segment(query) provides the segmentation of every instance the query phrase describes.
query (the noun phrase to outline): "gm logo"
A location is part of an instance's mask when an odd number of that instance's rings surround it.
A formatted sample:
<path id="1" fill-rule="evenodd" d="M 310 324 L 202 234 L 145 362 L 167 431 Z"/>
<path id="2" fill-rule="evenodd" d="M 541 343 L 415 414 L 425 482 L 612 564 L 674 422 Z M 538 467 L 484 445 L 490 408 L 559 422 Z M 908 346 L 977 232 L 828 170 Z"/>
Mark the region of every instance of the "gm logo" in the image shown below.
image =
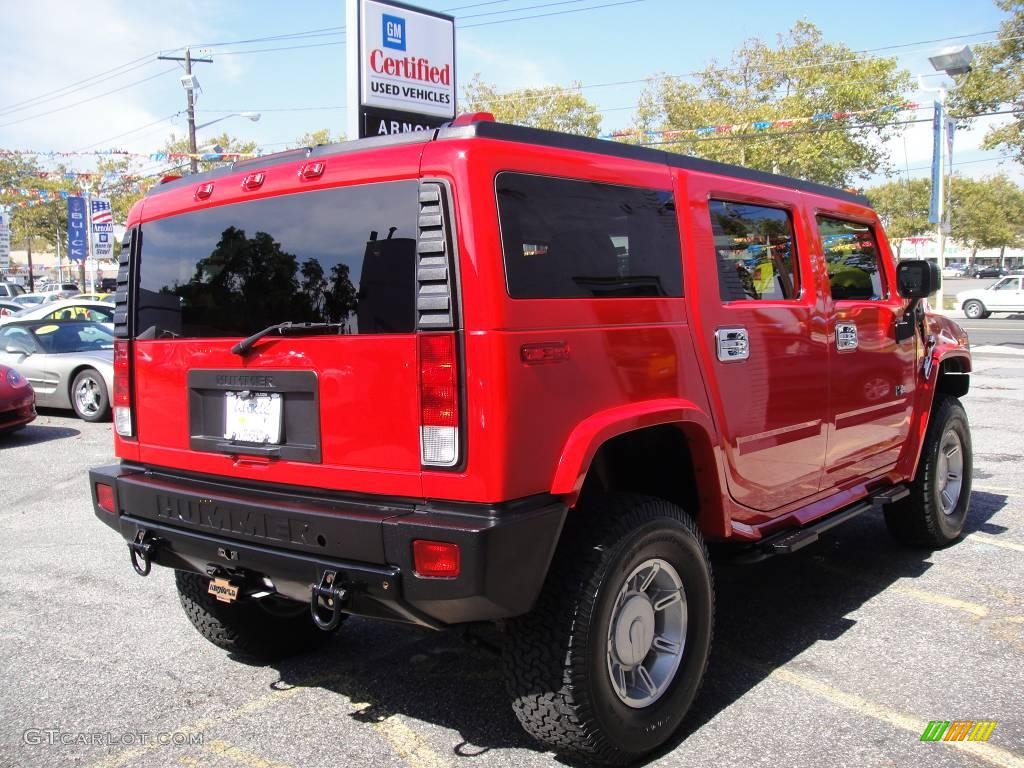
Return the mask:
<path id="1" fill-rule="evenodd" d="M 405 19 L 400 17 L 384 14 L 382 16 L 382 30 L 383 46 L 402 51 L 406 51 L 405 26 Z"/>

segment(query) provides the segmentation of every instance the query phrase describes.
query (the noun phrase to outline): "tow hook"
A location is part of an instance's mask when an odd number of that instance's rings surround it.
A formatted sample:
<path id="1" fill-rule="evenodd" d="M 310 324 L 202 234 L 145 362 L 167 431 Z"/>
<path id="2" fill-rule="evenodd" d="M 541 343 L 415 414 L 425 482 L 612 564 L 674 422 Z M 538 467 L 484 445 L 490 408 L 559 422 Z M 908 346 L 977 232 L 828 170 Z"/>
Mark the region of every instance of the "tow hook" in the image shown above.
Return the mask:
<path id="1" fill-rule="evenodd" d="M 141 576 L 148 576 L 151 571 L 152 559 L 157 541 L 147 530 L 140 529 L 133 540 L 128 543 L 130 555 L 131 563 L 135 571 Z M 142 566 L 139 562 L 140 556 L 142 560 Z"/>
<path id="2" fill-rule="evenodd" d="M 337 584 L 337 573 L 333 571 L 324 571 L 319 585 L 315 584 L 311 585 L 311 601 L 310 606 L 312 618 L 315 625 L 322 630 L 331 631 L 339 625 L 342 617 L 342 606 L 347 598 L 347 590 Z M 328 613 L 328 619 L 322 616 L 325 609 Z"/>

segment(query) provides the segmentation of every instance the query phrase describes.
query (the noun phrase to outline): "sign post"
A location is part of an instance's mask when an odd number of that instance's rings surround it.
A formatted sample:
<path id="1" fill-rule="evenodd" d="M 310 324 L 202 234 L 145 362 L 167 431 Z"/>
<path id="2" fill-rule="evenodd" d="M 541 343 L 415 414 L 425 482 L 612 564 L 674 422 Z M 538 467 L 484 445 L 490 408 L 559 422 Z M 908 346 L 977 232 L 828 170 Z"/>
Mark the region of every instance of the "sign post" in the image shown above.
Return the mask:
<path id="1" fill-rule="evenodd" d="M 432 129 L 454 119 L 456 107 L 454 17 L 388 0 L 347 0 L 346 29 L 357 31 L 354 43 L 347 46 L 348 119 L 347 132 L 350 137 L 359 138 Z"/>
<path id="2" fill-rule="evenodd" d="M 5 210 L 0 209 L 0 275 L 7 277 L 10 272 L 10 214 Z"/>

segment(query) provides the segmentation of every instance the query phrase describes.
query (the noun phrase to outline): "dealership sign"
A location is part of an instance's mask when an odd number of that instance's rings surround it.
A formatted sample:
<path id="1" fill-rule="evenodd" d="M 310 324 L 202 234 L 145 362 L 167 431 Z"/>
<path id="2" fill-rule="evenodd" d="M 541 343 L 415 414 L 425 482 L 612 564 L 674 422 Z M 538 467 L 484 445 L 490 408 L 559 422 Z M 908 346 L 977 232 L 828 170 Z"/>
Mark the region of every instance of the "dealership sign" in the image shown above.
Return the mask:
<path id="1" fill-rule="evenodd" d="M 429 129 L 451 120 L 455 114 L 454 18 L 450 16 L 384 0 L 348 0 L 347 29 L 358 29 L 358 46 L 348 45 L 349 104 L 358 108 L 350 109 L 349 130 L 354 138 Z"/>

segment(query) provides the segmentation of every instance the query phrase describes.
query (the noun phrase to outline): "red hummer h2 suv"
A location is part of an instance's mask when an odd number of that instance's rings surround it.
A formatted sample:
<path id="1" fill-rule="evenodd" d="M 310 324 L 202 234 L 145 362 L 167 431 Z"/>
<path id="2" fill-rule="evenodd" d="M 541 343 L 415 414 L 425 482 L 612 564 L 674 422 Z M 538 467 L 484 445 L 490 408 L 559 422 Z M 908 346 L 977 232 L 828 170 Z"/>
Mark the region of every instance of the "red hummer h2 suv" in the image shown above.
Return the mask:
<path id="1" fill-rule="evenodd" d="M 323 640 L 350 614 L 438 627 L 496 621 L 504 628 L 507 680 L 515 711 L 526 730 L 556 750 L 597 762 L 624 763 L 659 747 L 677 730 L 702 681 L 713 633 L 713 586 L 705 542 L 733 543 L 747 558 L 789 553 L 815 541 L 821 532 L 861 512 L 880 508 L 894 537 L 912 545 L 940 547 L 957 539 L 964 524 L 971 487 L 971 439 L 960 397 L 967 393 L 971 364 L 965 332 L 921 302 L 940 280 L 928 262 L 895 262 L 879 221 L 862 196 L 811 183 L 644 148 L 506 125 L 476 114 L 435 130 L 286 152 L 163 183 L 132 209 L 122 249 L 117 291 L 114 410 L 117 463 L 89 473 L 96 515 L 127 540 L 132 564 L 144 576 L 154 564 L 174 568 L 182 605 L 199 632 L 220 647 L 266 657 L 304 650 Z"/>

